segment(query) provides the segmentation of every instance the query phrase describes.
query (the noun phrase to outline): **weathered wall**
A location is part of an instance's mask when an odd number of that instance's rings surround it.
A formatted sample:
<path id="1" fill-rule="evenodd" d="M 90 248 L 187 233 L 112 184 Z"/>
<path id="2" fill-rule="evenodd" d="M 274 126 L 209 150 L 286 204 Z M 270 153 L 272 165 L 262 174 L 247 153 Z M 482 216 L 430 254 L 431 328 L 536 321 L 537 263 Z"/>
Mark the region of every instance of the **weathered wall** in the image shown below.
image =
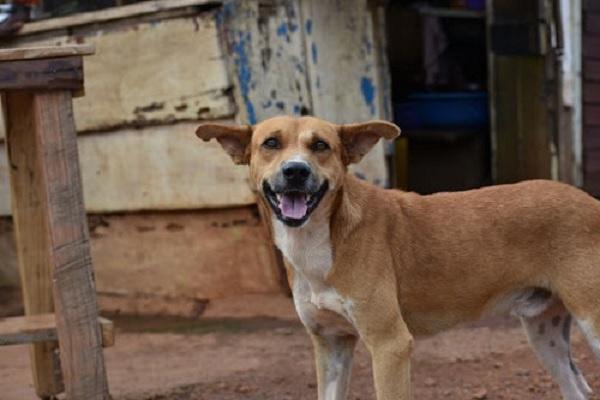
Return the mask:
<path id="1" fill-rule="evenodd" d="M 267 293 L 281 290 L 279 271 L 267 231 L 253 210 L 255 199 L 247 182 L 247 170 L 233 164 L 217 143 L 203 143 L 194 135 L 198 122 L 207 120 L 233 123 L 235 111 L 225 56 L 221 46 L 214 12 L 194 12 L 170 18 L 155 20 L 127 19 L 19 37 L 10 46 L 66 45 L 76 43 L 96 45 L 96 54 L 84 59 L 86 96 L 74 99 L 74 107 L 86 207 L 91 214 L 91 245 L 101 308 L 112 311 L 196 315 L 206 300 L 246 293 Z M 0 228 L 0 285 L 16 285 L 18 281 L 13 239 L 9 221 L 5 217 Z M 10 215 L 10 192 L 6 152 L 0 131 L 0 215 Z"/>
<path id="2" fill-rule="evenodd" d="M 390 119 L 388 85 L 379 14 L 366 0 L 323 2 L 316 0 L 283 0 L 279 1 L 227 1 L 221 6 L 208 11 L 187 8 L 165 16 L 108 20 L 18 36 L 9 46 L 65 45 L 83 43 L 96 45 L 96 54 L 84 59 L 86 95 L 74 100 L 85 201 L 91 216 L 91 242 L 101 308 L 126 312 L 198 314 L 206 299 L 249 293 L 281 291 L 281 276 L 266 228 L 253 210 L 255 199 L 248 185 L 246 168 L 234 165 L 216 143 L 204 143 L 195 138 L 194 129 L 200 121 L 254 123 L 277 114 L 313 114 L 342 124 L 377 118 Z M 383 142 L 354 171 L 378 185 L 386 185 L 386 173 Z M 15 281 L 15 263 L 9 231 L 0 232 L 0 272 L 8 283 Z M 8 168 L 0 130 L 0 216 L 10 216 Z"/>
<path id="3" fill-rule="evenodd" d="M 78 27 L 69 35 L 62 32 L 22 37 L 10 44 L 16 46 L 65 45 L 79 42 L 96 45 L 96 54 L 84 59 L 86 96 L 74 99 L 74 110 L 77 132 L 86 133 L 80 142 L 84 191 L 87 210 L 91 212 L 117 212 L 156 209 L 186 209 L 235 206 L 253 203 L 253 198 L 245 181 L 245 170 L 235 167 L 225 155 L 214 151 L 216 146 L 201 146 L 194 133 L 199 120 L 233 119 L 235 109 L 230 91 L 231 85 L 227 72 L 225 56 L 221 50 L 214 13 L 209 12 L 165 20 L 114 22 L 98 27 Z M 5 150 L 1 150 L 0 161 L 0 215 L 10 215 L 10 200 Z"/>
<path id="4" fill-rule="evenodd" d="M 281 273 L 275 262 L 271 243 L 255 209 L 244 207 L 224 210 L 213 210 L 95 216 L 91 218 L 92 256 L 96 266 L 97 287 L 102 308 L 114 311 L 142 313 L 172 313 L 190 315 L 201 312 L 197 307 L 203 305 L 206 300 L 228 297 L 248 293 L 280 292 Z"/>

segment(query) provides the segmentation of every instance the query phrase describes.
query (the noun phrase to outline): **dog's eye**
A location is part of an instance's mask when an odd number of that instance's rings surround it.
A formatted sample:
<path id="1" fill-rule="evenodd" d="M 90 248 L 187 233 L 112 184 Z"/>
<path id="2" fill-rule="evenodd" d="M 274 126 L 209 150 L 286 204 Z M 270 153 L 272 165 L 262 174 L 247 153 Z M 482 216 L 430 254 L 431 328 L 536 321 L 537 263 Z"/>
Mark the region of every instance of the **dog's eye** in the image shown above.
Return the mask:
<path id="1" fill-rule="evenodd" d="M 262 146 L 267 149 L 277 149 L 280 147 L 280 143 L 278 139 L 274 138 L 268 138 L 263 142 Z"/>
<path id="2" fill-rule="evenodd" d="M 325 141 L 321 140 L 316 140 L 312 145 L 312 150 L 316 152 L 321 152 L 330 149 L 330 146 Z"/>

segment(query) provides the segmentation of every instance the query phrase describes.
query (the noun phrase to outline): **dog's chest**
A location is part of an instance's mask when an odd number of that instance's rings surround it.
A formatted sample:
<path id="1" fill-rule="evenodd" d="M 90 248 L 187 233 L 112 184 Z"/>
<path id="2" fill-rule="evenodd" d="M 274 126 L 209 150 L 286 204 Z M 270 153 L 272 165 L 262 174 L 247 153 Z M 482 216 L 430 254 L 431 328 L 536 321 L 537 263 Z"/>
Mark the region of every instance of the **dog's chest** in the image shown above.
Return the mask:
<path id="1" fill-rule="evenodd" d="M 329 229 L 329 225 L 294 228 L 285 227 L 280 221 L 275 221 L 275 242 L 294 269 L 294 280 L 292 288 L 296 309 L 303 323 L 314 330 L 325 330 L 334 333 L 342 332 L 349 333 L 354 331 L 353 327 L 352 300 L 344 298 L 338 294 L 335 288 L 326 283 L 326 278 L 331 271 L 333 264 L 333 256 Z"/>

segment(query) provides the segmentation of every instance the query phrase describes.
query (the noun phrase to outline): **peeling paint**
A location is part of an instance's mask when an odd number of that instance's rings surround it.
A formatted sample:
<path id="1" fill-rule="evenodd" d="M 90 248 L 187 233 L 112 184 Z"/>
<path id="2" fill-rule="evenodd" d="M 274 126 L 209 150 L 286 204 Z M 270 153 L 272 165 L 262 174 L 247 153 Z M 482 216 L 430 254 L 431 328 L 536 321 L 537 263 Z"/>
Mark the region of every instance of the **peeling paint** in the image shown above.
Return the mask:
<path id="1" fill-rule="evenodd" d="M 286 36 L 287 34 L 288 29 L 287 28 L 287 23 L 283 22 L 285 23 L 281 23 L 281 25 L 277 28 L 276 32 L 277 36 Z"/>
<path id="2" fill-rule="evenodd" d="M 308 19 L 305 24 L 306 33 L 309 35 L 313 34 L 312 33 L 312 20 L 310 19 Z"/>
<path id="3" fill-rule="evenodd" d="M 311 45 L 311 49 L 312 59 L 314 64 L 317 64 L 318 58 L 316 43 L 313 42 Z"/>
<path id="4" fill-rule="evenodd" d="M 240 86 L 241 93 L 245 104 L 249 122 L 251 124 L 256 124 L 257 120 L 254 107 L 249 97 L 249 93 L 251 89 L 252 73 L 248 58 L 247 47 L 251 40 L 251 34 L 249 33 L 244 34 L 244 31 L 237 31 L 237 40 L 234 46 L 233 50 L 235 58 L 234 63 L 237 68 L 237 70 Z"/>
<path id="5" fill-rule="evenodd" d="M 150 112 L 162 110 L 165 106 L 165 102 L 153 102 L 145 106 L 136 107 L 134 110 L 135 115 L 136 114 L 144 112 Z"/>
<path id="6" fill-rule="evenodd" d="M 362 77 L 360 82 L 361 92 L 365 101 L 366 105 L 371 107 L 371 114 L 374 115 L 375 113 L 375 108 L 373 103 L 375 96 L 375 88 L 371 79 L 367 77 Z"/>

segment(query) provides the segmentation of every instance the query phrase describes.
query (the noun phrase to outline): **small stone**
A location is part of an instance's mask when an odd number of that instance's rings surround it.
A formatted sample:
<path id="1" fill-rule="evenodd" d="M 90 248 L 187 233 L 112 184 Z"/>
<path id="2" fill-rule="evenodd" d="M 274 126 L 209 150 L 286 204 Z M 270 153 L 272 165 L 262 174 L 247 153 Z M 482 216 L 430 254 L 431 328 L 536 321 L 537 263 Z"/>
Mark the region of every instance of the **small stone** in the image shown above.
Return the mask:
<path id="1" fill-rule="evenodd" d="M 244 384 L 239 384 L 235 389 L 235 390 L 237 393 L 246 394 L 251 392 L 252 390 L 253 389 L 249 386 Z"/>
<path id="2" fill-rule="evenodd" d="M 519 376 L 528 376 L 530 375 L 530 371 L 525 369 L 519 369 L 516 371 L 516 375 Z"/>
<path id="3" fill-rule="evenodd" d="M 483 400 L 487 399 L 487 390 L 484 388 L 480 388 L 473 393 L 472 398 L 474 400 Z"/>
<path id="4" fill-rule="evenodd" d="M 317 384 L 313 382 L 309 382 L 307 385 L 308 388 L 313 389 L 317 387 Z"/>
<path id="5" fill-rule="evenodd" d="M 436 383 L 435 379 L 429 377 L 425 379 L 424 383 L 426 387 L 432 387 L 436 385 Z"/>

